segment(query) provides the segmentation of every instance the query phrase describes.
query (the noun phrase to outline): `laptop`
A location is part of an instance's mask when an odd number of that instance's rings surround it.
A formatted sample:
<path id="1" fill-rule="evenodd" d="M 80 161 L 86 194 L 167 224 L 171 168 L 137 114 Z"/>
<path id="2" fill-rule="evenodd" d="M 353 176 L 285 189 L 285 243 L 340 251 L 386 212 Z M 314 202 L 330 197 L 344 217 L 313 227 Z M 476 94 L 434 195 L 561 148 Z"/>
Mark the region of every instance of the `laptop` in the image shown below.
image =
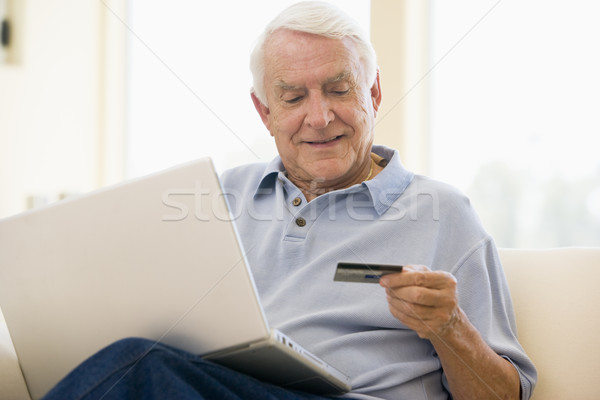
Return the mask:
<path id="1" fill-rule="evenodd" d="M 245 255 L 250 249 L 243 249 L 211 159 L 205 158 L 154 174 L 129 181 L 0 220 L 0 303 L 31 397 L 40 398 L 75 367 L 98 350 L 115 341 L 127 337 L 144 337 L 200 355 L 263 380 L 286 387 L 324 394 L 342 393 L 350 390 L 349 378 L 308 351 L 281 332 L 270 327 L 261 305 Z"/>

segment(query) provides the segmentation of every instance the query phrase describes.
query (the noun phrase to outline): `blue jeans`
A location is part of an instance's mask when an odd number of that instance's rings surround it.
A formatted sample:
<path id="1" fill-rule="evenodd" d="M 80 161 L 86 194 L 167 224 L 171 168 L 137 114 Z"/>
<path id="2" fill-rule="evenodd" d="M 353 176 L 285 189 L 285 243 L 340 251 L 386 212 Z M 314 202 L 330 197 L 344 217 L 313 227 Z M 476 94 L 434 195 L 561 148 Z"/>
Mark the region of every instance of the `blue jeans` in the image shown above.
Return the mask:
<path id="1" fill-rule="evenodd" d="M 132 338 L 119 341 L 105 348 L 85 361 L 54 387 L 43 399 L 48 400 L 85 399 L 89 400 L 130 399 L 256 399 L 322 400 L 328 398 L 290 390 L 263 382 L 203 359 L 198 356 L 145 339 Z"/>

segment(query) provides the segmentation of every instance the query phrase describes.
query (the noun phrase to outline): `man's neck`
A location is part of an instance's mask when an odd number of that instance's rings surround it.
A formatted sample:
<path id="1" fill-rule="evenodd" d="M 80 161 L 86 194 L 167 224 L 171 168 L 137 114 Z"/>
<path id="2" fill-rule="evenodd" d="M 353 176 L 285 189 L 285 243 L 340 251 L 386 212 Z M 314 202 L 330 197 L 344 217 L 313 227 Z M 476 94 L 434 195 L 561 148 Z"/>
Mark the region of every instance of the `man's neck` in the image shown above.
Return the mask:
<path id="1" fill-rule="evenodd" d="M 343 189 L 363 182 L 373 178 L 384 169 L 385 164 L 380 163 L 381 157 L 373 153 L 372 152 L 370 162 L 362 170 L 358 178 L 335 184 L 329 184 L 324 180 L 317 180 L 305 181 L 289 176 L 288 177 L 302 192 L 308 202 L 323 194 L 336 190 Z"/>

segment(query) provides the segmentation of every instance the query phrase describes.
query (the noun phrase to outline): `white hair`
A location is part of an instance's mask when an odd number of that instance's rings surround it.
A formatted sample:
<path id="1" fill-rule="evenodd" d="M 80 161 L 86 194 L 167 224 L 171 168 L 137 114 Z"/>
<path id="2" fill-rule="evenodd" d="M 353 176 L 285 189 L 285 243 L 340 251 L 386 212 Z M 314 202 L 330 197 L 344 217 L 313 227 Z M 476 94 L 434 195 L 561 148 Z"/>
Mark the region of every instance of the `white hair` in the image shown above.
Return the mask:
<path id="1" fill-rule="evenodd" d="M 258 38 L 250 57 L 250 69 L 253 76 L 253 84 L 252 91 L 262 104 L 267 105 L 264 77 L 265 73 L 265 61 L 264 48 L 268 39 L 275 31 L 283 29 L 313 34 L 336 39 L 350 38 L 355 45 L 366 72 L 367 83 L 374 84 L 377 72 L 376 55 L 373 47 L 370 41 L 356 21 L 339 9 L 326 2 L 314 1 L 306 1 L 294 4 L 283 11 L 268 24 L 263 32 Z"/>

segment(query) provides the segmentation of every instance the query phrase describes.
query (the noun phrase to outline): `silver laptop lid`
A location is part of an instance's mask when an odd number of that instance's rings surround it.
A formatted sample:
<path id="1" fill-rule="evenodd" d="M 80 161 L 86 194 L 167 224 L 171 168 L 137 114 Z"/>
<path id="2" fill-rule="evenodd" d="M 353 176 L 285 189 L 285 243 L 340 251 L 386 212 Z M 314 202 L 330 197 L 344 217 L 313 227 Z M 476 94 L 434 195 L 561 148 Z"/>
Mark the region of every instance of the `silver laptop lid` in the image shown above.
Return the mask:
<path id="1" fill-rule="evenodd" d="M 104 346 L 123 337 L 140 336 L 162 341 L 194 353 L 203 354 L 242 343 L 256 341 L 269 335 L 269 327 L 256 295 L 256 290 L 210 158 L 188 164 L 5 219 L 0 221 L 0 302 L 29 388 L 34 398 L 40 397 L 80 362 Z"/>

